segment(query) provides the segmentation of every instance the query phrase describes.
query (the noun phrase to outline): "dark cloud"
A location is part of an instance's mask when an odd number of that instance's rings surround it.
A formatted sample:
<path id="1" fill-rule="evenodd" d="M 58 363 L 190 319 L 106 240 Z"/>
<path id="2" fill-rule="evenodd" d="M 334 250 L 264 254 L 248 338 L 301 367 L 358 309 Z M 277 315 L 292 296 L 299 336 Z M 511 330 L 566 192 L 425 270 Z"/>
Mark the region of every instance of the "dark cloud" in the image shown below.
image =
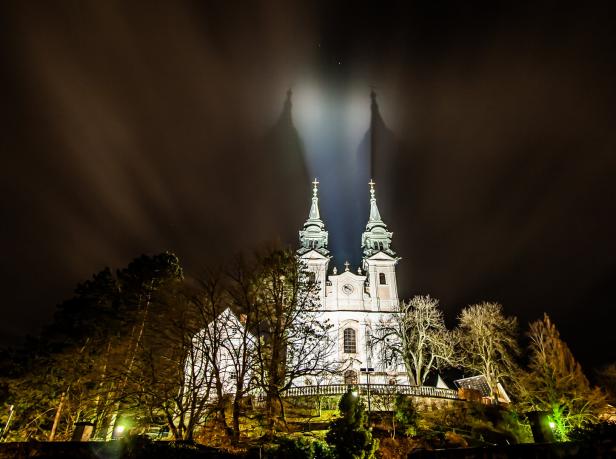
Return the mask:
<path id="1" fill-rule="evenodd" d="M 191 271 L 227 259 L 235 252 L 275 238 L 293 244 L 309 204 L 308 174 L 318 174 L 322 181 L 321 203 L 339 268 L 346 257 L 358 263 L 360 235 L 367 206 L 367 187 L 373 134 L 379 202 L 401 257 L 399 281 L 403 294 L 428 293 L 441 299 L 451 322 L 463 305 L 484 299 L 499 300 L 524 323 L 549 311 L 576 354 L 591 366 L 616 358 L 610 331 L 614 300 L 616 203 L 612 196 L 615 175 L 614 44 L 610 12 L 586 5 L 570 11 L 542 5 L 523 6 L 434 2 L 391 5 L 293 4 L 282 1 L 229 5 L 225 2 L 53 2 L 6 2 L 0 15 L 3 103 L 1 110 L 3 167 L 0 191 L 3 296 L 1 333 L 7 342 L 48 322 L 55 304 L 68 296 L 75 283 L 107 265 L 118 268 L 140 253 L 175 250 Z M 370 86 L 376 87 L 380 119 L 373 132 L 369 132 Z M 309 127 L 304 116 L 310 105 L 326 106 Z M 292 111 L 285 103 L 288 88 L 294 91 Z"/>

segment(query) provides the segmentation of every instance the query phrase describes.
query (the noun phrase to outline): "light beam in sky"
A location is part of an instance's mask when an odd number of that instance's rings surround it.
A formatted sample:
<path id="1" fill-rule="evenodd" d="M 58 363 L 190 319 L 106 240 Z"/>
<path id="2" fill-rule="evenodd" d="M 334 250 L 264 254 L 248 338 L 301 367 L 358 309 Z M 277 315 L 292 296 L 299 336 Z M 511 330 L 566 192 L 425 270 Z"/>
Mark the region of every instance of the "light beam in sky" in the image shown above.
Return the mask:
<path id="1" fill-rule="evenodd" d="M 367 207 L 367 190 L 356 182 L 356 177 L 369 175 L 367 171 L 371 165 L 363 157 L 360 161 L 357 154 L 358 148 L 370 125 L 370 102 L 368 85 L 364 89 L 360 85 L 348 86 L 313 79 L 294 86 L 293 103 L 293 115 L 297 129 L 303 141 L 308 168 L 311 176 L 319 177 L 321 181 L 322 196 L 321 205 L 330 232 L 331 248 L 336 256 L 335 263 L 348 259 L 357 264 L 360 257 L 360 240 L 361 228 L 357 226 L 358 219 L 357 210 L 363 199 Z"/>

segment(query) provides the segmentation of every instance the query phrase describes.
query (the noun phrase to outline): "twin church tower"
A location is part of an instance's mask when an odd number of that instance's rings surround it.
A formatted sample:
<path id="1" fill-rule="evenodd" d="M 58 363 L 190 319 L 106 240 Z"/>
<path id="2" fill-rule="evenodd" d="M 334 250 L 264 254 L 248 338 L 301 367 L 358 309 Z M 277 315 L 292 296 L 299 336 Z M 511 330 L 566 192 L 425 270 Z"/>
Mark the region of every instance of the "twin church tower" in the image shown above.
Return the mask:
<path id="1" fill-rule="evenodd" d="M 403 365 L 391 365 L 379 359 L 378 354 L 370 348 L 370 335 L 380 321 L 387 321 L 396 311 L 399 303 L 395 268 L 399 259 L 391 246 L 393 233 L 389 232 L 379 212 L 375 195 L 375 182 L 370 180 L 370 209 L 369 218 L 361 239 L 361 248 L 363 252 L 362 265 L 353 273 L 349 268 L 349 263 L 345 261 L 345 270 L 339 274 L 334 266 L 330 275 L 328 267 L 331 256 L 328 247 L 328 233 L 320 216 L 318 198 L 318 181 L 314 179 L 312 201 L 308 218 L 299 234 L 300 247 L 297 252 L 320 287 L 319 293 L 323 316 L 334 325 L 333 330 L 336 348 L 332 359 L 347 362 L 346 371 L 332 382 L 351 384 L 359 382 L 360 368 L 375 368 L 370 377 L 373 383 L 390 384 L 409 384 Z"/>

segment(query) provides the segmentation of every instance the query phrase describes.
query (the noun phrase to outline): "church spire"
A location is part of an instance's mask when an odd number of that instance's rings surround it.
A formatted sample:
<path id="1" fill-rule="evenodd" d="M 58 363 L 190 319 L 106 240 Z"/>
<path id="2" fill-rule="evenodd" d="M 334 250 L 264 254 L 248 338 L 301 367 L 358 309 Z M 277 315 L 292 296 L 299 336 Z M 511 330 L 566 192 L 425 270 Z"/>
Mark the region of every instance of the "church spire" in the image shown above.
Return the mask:
<path id="1" fill-rule="evenodd" d="M 370 189 L 370 211 L 369 218 L 365 231 L 362 236 L 362 248 L 365 257 L 369 257 L 379 252 L 384 252 L 394 257 L 396 253 L 392 250 L 391 245 L 393 233 L 388 231 L 386 226 L 381 217 L 378 208 L 375 193 L 375 182 L 371 179 L 369 183 Z"/>
<path id="2" fill-rule="evenodd" d="M 313 185 L 313 192 L 311 208 L 309 214 L 309 220 L 320 220 L 320 215 L 318 205 L 318 186 L 319 182 L 316 178 L 312 183 Z"/>
<path id="3" fill-rule="evenodd" d="M 369 183 L 370 189 L 370 196 L 371 194 L 370 203 L 370 212 L 369 221 L 368 225 L 373 224 L 380 223 L 384 225 L 381 219 L 381 217 L 377 206 L 374 187 L 375 183 L 372 178 Z"/>
<path id="4" fill-rule="evenodd" d="M 321 219 L 318 204 L 318 181 L 316 177 L 312 183 L 313 187 L 312 191 L 313 193 L 311 205 L 308 218 L 304 224 L 303 229 L 299 232 L 300 246 L 297 252 L 301 255 L 311 250 L 315 250 L 323 255 L 328 255 L 329 252 L 327 248 L 328 240 L 328 233 L 325 229 L 325 225 Z"/>

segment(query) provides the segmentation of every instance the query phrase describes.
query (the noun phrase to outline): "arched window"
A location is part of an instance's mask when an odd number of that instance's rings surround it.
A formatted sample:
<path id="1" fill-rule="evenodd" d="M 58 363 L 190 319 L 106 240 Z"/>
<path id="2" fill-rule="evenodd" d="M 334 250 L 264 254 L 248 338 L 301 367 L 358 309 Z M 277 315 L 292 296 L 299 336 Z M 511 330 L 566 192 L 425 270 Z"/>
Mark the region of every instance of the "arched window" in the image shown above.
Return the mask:
<path id="1" fill-rule="evenodd" d="M 356 336 L 356 331 L 351 328 L 345 328 L 343 334 L 343 341 L 344 353 L 357 353 Z"/>
<path id="2" fill-rule="evenodd" d="M 379 284 L 381 285 L 385 285 L 387 284 L 386 279 L 385 273 L 379 273 Z"/>
<path id="3" fill-rule="evenodd" d="M 346 370 L 344 374 L 344 380 L 345 384 L 350 385 L 356 385 L 358 382 L 357 372 L 353 370 Z"/>

